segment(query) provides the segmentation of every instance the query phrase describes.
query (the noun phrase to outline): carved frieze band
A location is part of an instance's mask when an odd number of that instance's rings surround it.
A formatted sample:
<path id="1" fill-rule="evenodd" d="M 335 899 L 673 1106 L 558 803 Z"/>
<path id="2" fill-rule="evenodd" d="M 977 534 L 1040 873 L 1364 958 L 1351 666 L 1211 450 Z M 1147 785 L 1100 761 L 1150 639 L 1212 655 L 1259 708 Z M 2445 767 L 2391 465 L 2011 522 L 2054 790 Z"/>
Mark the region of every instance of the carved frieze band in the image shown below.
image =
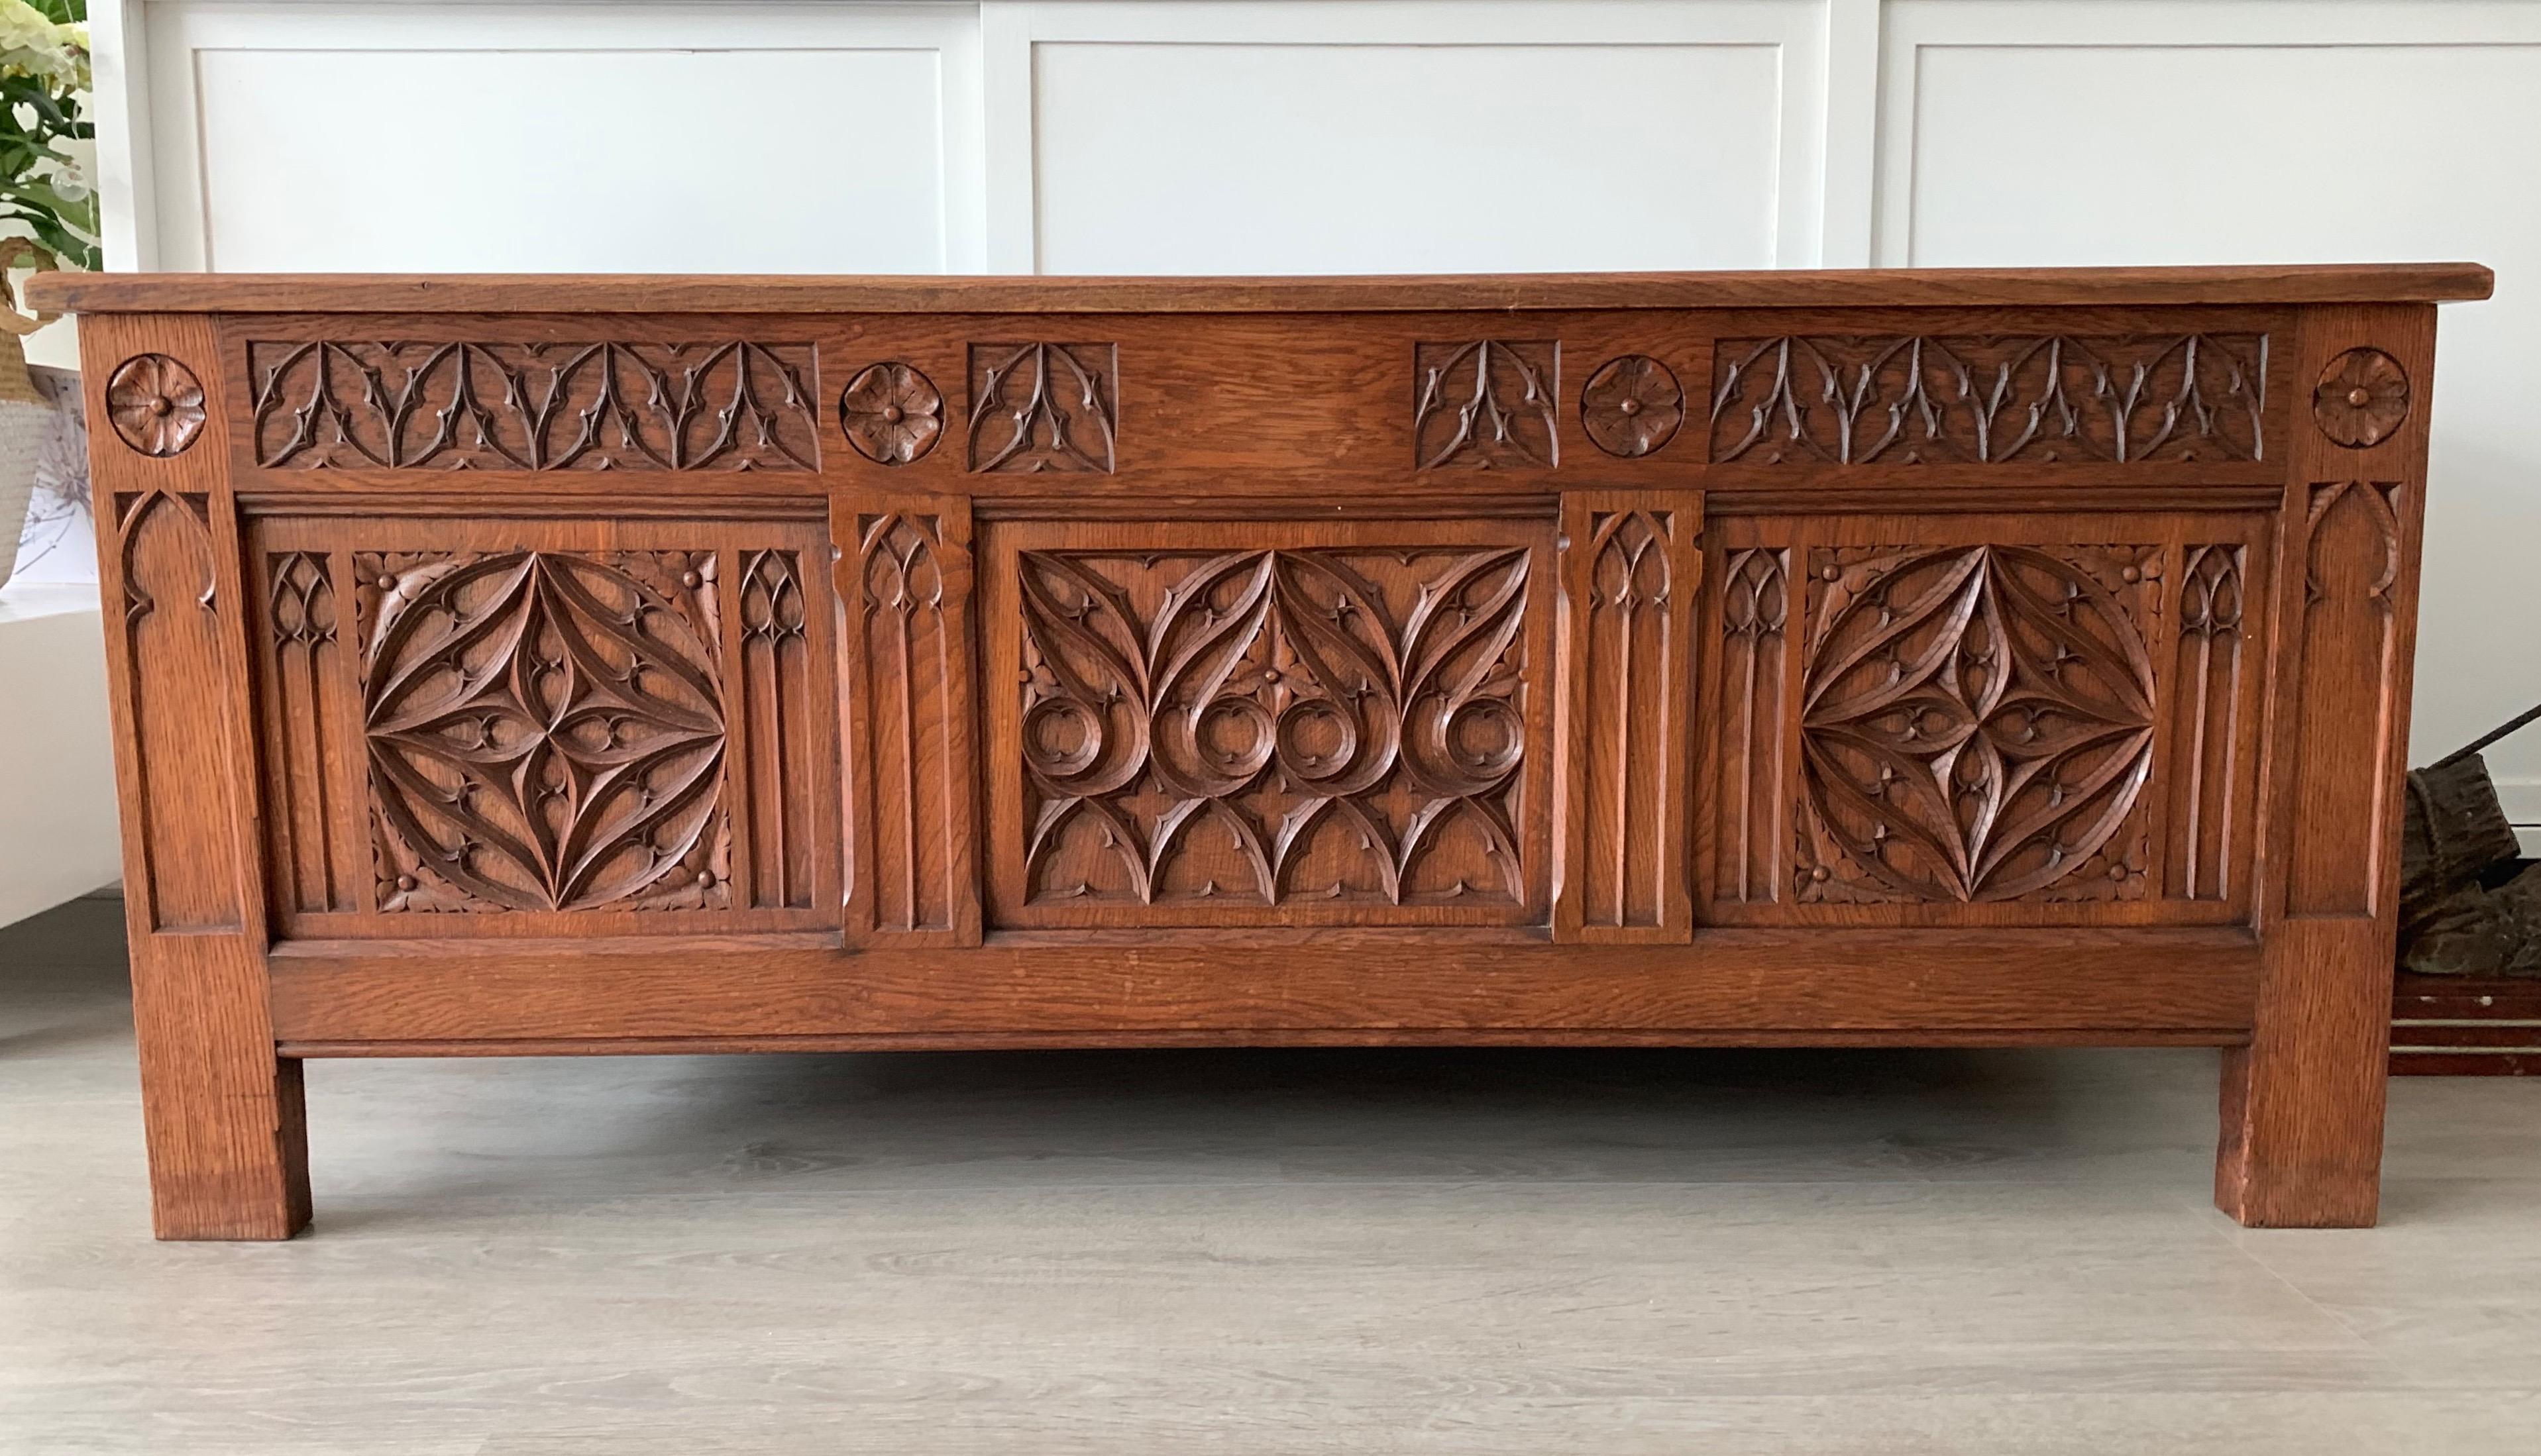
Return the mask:
<path id="1" fill-rule="evenodd" d="M 1111 473 L 1115 468 L 1115 439 L 1118 426 L 1118 348 L 1112 343 L 972 343 L 969 348 L 971 406 L 968 429 L 969 469 L 975 473 Z"/>
<path id="2" fill-rule="evenodd" d="M 814 402 L 815 351 L 811 344 L 732 341 L 718 343 L 562 342 L 253 341 L 247 345 L 254 460 L 264 469 L 381 468 L 495 471 L 815 471 L 820 447 Z"/>
<path id="3" fill-rule="evenodd" d="M 721 794 L 726 748 L 715 555 L 707 551 L 354 553 L 363 658 L 362 704 L 380 911 L 729 909 L 730 819 Z"/>
<path id="4" fill-rule="evenodd" d="M 1600 494 L 1564 497 L 1562 578 L 1571 636 L 1567 666 L 1562 870 L 1555 922 L 1557 937 L 1609 940 L 1677 940 L 1691 934 L 1692 913 L 1682 827 L 1691 742 L 1691 621 L 1697 585 L 1699 513 L 1665 497 Z"/>
<path id="5" fill-rule="evenodd" d="M 1715 346 L 1710 460 L 1772 465 L 2054 462 L 2256 461 L 2263 455 L 2268 338 L 2263 334 L 2189 334 L 2142 337 L 1788 336 L 1719 340 Z"/>
<path id="6" fill-rule="evenodd" d="M 1716 711 L 1718 782 L 1711 800 L 1715 871 L 1710 893 L 1716 903 L 1775 903 L 1787 899 L 1780 799 L 1784 789 L 1785 692 L 1794 634 L 1790 629 L 1789 549 L 1778 546 L 1731 550 L 1723 559 L 1718 593 L 1720 699 Z"/>
<path id="7" fill-rule="evenodd" d="M 230 800 L 222 786 L 232 769 L 223 755 L 231 737 L 222 724 L 231 684 L 209 497 L 204 493 L 151 490 L 114 495 L 112 573 L 105 588 L 124 607 L 112 629 L 120 635 L 124 710 L 132 740 L 131 767 L 145 867 L 148 923 L 158 930 L 235 929 L 243 911 L 227 818 Z"/>
<path id="8" fill-rule="evenodd" d="M 971 607 L 974 571 L 967 501 L 949 500 L 855 509 L 850 515 L 855 554 L 839 563 L 840 590 L 849 605 L 850 760 L 858 827 L 851 850 L 854 879 L 850 910 L 859 933 L 916 943 L 976 944 L 981 931 L 975 828 L 977 767 L 972 747 L 973 656 Z"/>
<path id="9" fill-rule="evenodd" d="M 1550 339 L 1416 342 L 1415 350 L 1415 458 L 1417 469 L 1549 469 L 1559 464 L 1560 344 Z"/>
<path id="10" fill-rule="evenodd" d="M 1017 560 L 1023 674 L 1020 728 L 1024 796 L 1022 889 L 1025 906 L 1121 906 L 1129 924 L 1158 910 L 1320 904 L 1359 905 L 1380 920 L 1390 907 L 1460 908 L 1505 915 L 1531 902 L 1519 799 L 1527 742 L 1524 670 L 1530 551 L 1522 546 L 1181 551 L 1025 550 Z"/>
<path id="11" fill-rule="evenodd" d="M 1810 551 L 1809 625 L 1802 689 L 1796 892 L 1802 902 L 2132 900 L 2145 895 L 2150 836 L 2142 793 L 2152 764 L 2154 671 L 2145 645 L 2162 556 L 2157 546 L 1815 547 Z"/>

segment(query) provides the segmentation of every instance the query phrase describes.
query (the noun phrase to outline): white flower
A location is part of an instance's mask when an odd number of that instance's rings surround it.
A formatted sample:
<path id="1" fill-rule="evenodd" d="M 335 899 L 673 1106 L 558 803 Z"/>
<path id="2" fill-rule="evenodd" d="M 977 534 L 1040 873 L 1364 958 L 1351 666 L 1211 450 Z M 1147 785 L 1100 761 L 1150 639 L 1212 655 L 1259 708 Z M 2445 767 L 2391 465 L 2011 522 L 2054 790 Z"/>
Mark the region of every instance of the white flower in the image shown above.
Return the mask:
<path id="1" fill-rule="evenodd" d="M 86 89 L 90 83 L 90 51 L 84 27 L 55 24 L 23 0 L 0 0 L 0 76 L 30 76 L 61 84 L 68 89 Z"/>

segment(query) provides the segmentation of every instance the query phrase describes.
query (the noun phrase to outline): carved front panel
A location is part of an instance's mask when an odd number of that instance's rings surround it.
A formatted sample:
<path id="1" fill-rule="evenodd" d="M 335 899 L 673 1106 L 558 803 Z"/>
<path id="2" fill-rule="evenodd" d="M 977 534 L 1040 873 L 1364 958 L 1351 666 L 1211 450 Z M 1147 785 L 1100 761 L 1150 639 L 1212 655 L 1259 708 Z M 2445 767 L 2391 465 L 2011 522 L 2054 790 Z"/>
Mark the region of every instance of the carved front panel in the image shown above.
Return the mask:
<path id="1" fill-rule="evenodd" d="M 251 563 L 264 617 L 257 655 L 274 905 L 287 934 L 544 934 L 584 927 L 630 931 L 701 924 L 814 924 L 836 882 L 836 818 L 817 785 L 835 756 L 827 625 L 793 527 L 617 526 L 608 534 L 570 524 L 359 523 L 307 519 L 260 522 Z"/>
<path id="2" fill-rule="evenodd" d="M 1697 810 L 1698 878 L 1710 919 L 1733 923 L 1942 924 L 2212 923 L 2246 914 L 2258 714 L 2256 649 L 2265 600 L 2256 576 L 2266 518 L 2220 513 L 2195 516 L 1752 519 L 1723 524 L 1701 633 L 1713 652 L 1703 730 L 1708 800 Z"/>
<path id="3" fill-rule="evenodd" d="M 1534 524 L 1441 523 L 1342 529 L 1272 525 L 1104 528 L 1016 525 L 994 535 L 990 681 L 1004 683 L 988 762 L 994 783 L 992 910 L 1001 924 L 1059 925 L 1526 922 L 1544 915 L 1550 592 L 1547 531 Z"/>

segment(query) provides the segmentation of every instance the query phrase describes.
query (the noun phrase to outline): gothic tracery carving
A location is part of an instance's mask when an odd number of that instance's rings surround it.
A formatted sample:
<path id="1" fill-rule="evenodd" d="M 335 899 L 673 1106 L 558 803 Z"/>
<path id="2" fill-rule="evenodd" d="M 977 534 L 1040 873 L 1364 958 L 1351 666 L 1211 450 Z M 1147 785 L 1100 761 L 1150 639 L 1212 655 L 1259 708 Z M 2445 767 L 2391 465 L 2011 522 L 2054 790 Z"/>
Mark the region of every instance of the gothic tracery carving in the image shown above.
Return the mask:
<path id="1" fill-rule="evenodd" d="M 387 468 L 498 471 L 631 470 L 816 471 L 819 441 L 809 385 L 815 353 L 808 344 L 598 342 L 555 343 L 320 340 L 249 343 L 254 456 L 264 469 Z"/>
<path id="2" fill-rule="evenodd" d="M 1520 905 L 1528 898 L 1517 805 L 1527 737 L 1522 680 L 1529 551 L 1516 547 L 1258 549 L 1221 554 L 1025 551 L 1019 560 L 1024 657 L 1021 764 L 1027 777 L 1025 878 L 1028 900 L 1273 904 L 1312 899 L 1393 905 Z"/>
<path id="3" fill-rule="evenodd" d="M 1871 464 L 2043 462 L 2255 461 L 2263 454 L 2267 336 L 2190 334 L 2139 337 L 1788 336 L 1719 340 L 1715 346 L 1710 457 L 1713 462 Z"/>
<path id="4" fill-rule="evenodd" d="M 1484 340 L 1469 342 L 1419 342 L 1416 347 L 1416 400 L 1414 423 L 1416 468 L 1550 468 L 1558 464 L 1559 343 L 1553 340 Z"/>
<path id="5" fill-rule="evenodd" d="M 2159 567 L 2156 547 L 1821 547 L 1811 552 L 1811 611 L 1800 735 L 1804 810 L 1796 883 L 1800 898 L 1946 902 L 2134 897 L 2144 893 L 2139 799 L 2151 765 L 2153 672 L 2130 599 L 2142 598 Z"/>
<path id="6" fill-rule="evenodd" d="M 975 343 L 969 348 L 972 405 L 969 421 L 970 470 L 975 473 L 1112 473 L 1118 420 L 1117 348 L 1112 343 Z"/>
<path id="7" fill-rule="evenodd" d="M 730 837 L 720 798 L 725 744 L 712 552 L 356 553 L 364 600 L 363 705 L 384 910 L 727 909 Z"/>

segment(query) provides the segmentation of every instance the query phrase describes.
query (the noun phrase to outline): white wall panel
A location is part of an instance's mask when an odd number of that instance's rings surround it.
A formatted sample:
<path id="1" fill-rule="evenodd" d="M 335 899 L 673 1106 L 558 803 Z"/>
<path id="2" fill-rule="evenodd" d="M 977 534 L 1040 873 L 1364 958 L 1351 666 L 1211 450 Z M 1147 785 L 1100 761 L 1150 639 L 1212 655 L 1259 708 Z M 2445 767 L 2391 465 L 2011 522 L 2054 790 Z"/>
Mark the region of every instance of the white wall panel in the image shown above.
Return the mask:
<path id="1" fill-rule="evenodd" d="M 996 140 L 1029 153 L 1031 262 L 1046 272 L 1361 272 L 1768 266 L 1817 260 L 1821 8 L 1776 0 L 1698 0 L 1694 3 L 1203 4 L 1033 5 L 1003 43 L 1028 49 L 1029 104 Z"/>
<path id="2" fill-rule="evenodd" d="M 160 265 L 247 270 L 334 269 L 926 272 L 980 267 L 976 20 L 968 11 L 899 7 L 237 6 L 161 5 L 151 9 Z"/>
<path id="3" fill-rule="evenodd" d="M 2498 269 L 2497 298 L 2444 311 L 2434 411 L 2412 761 L 2436 757 L 2541 697 L 2541 649 L 2530 629 L 2541 530 L 2541 438 L 2526 421 L 2541 379 L 2541 8 L 2529 5 L 2193 3 L 2076 0 L 2051 5 L 1976 0 L 1906 0 L 1890 6 L 1881 145 L 1878 254 L 1888 264 L 1994 265 L 2473 259 Z M 2516 818 L 2541 823 L 2541 744 L 2530 733 L 2490 753 Z"/>
<path id="4" fill-rule="evenodd" d="M 1492 46 L 1041 44 L 1035 60 L 1041 266 L 1059 273 L 1482 271 L 1571 268 L 1770 267 L 1776 260 L 1779 49 L 1771 46 Z"/>

